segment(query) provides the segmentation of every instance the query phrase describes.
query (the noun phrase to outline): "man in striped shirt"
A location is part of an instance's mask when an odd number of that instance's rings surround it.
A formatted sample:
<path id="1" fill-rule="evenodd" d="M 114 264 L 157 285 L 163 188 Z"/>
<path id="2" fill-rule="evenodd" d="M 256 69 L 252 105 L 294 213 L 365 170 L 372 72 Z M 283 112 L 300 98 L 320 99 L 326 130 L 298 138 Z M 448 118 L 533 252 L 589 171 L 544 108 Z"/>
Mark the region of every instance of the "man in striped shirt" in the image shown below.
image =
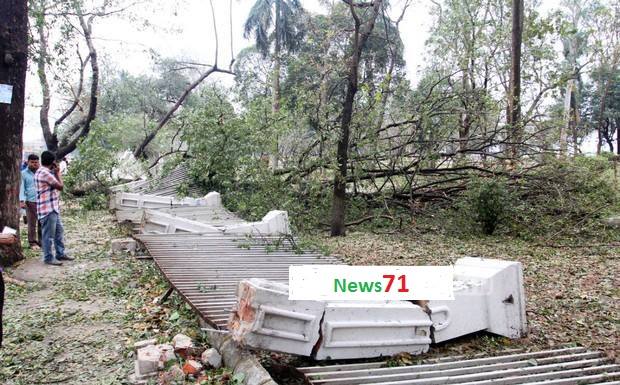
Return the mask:
<path id="1" fill-rule="evenodd" d="M 73 260 L 65 254 L 64 239 L 63 240 L 64 230 L 60 216 L 60 210 L 59 206 L 60 192 L 64 186 L 58 167 L 55 161 L 55 155 L 48 151 L 44 151 L 41 155 L 41 163 L 43 167 L 40 167 L 35 174 L 35 182 L 37 193 L 36 201 L 37 205 L 37 213 L 42 229 L 42 237 L 43 259 L 44 263 L 57 266 L 62 265 L 62 260 Z M 55 246 L 56 256 L 52 252 L 52 244 Z"/>

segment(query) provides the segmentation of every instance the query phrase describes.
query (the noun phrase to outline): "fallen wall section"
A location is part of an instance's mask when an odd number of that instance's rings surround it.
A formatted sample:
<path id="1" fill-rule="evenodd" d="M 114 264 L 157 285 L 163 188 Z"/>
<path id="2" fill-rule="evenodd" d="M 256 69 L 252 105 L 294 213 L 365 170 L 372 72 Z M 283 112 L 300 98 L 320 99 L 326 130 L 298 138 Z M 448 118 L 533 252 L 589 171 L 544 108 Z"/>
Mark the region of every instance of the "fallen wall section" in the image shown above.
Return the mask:
<path id="1" fill-rule="evenodd" d="M 288 301 L 288 286 L 261 279 L 249 279 L 241 281 L 238 287 L 237 301 L 233 308 L 228 327 L 234 340 L 243 345 L 259 348 L 309 356 L 319 359 L 343 359 L 385 356 L 403 352 L 418 354 L 428 351 L 430 344 L 444 341 L 483 330 L 510 338 L 519 338 L 527 333 L 525 314 L 522 270 L 521 263 L 479 258 L 460 258 L 455 265 L 455 301 L 429 301 L 430 316 L 422 307 L 407 301 Z"/>

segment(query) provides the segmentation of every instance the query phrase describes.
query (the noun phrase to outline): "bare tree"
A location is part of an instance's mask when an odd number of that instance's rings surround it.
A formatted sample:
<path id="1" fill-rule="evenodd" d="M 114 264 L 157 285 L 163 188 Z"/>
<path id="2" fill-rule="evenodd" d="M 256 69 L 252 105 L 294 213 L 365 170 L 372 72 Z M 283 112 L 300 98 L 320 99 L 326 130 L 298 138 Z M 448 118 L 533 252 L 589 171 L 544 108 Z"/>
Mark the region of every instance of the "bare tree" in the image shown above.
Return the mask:
<path id="1" fill-rule="evenodd" d="M 103 17 L 124 11 L 128 8 L 109 10 L 104 7 L 88 12 L 84 12 L 79 2 L 73 3 L 58 2 L 50 3 L 46 0 L 39 0 L 31 4 L 34 18 L 32 35 L 36 39 L 34 60 L 37 66 L 37 73 L 42 92 L 43 98 L 39 115 L 39 120 L 47 148 L 55 153 L 59 159 L 75 150 L 80 140 L 89 134 L 92 123 L 96 117 L 99 87 L 99 69 L 97 51 L 93 42 L 93 21 L 98 17 Z M 75 57 L 79 63 L 77 70 L 77 85 L 70 84 L 67 86 L 70 97 L 69 103 L 52 125 L 50 115 L 50 111 L 52 100 L 52 88 L 49 81 L 48 75 L 50 71 L 48 64 L 58 53 L 50 52 L 49 29 L 47 24 L 52 18 L 58 18 L 64 20 L 67 27 L 77 36 L 79 41 L 75 50 Z M 90 67 L 90 86 L 85 89 L 84 84 L 87 67 Z M 59 130 L 64 124 L 65 128 L 61 139 L 59 137 Z M 81 51 L 80 45 L 87 47 L 85 55 Z"/>
<path id="2" fill-rule="evenodd" d="M 25 89 L 25 82 L 27 66 L 28 32 L 28 12 L 26 0 L 1 0 L 0 5 L 0 85 L 3 89 L 3 94 L 9 94 L 8 98 L 0 99 L 0 166 L 0 220 L 0 229 L 6 226 L 19 229 L 19 198 L 20 164 L 22 153 L 22 138 L 24 115 Z M 21 246 L 17 243 L 12 246 L 4 246 L 0 253 L 0 265 L 9 264 L 22 258 Z"/>

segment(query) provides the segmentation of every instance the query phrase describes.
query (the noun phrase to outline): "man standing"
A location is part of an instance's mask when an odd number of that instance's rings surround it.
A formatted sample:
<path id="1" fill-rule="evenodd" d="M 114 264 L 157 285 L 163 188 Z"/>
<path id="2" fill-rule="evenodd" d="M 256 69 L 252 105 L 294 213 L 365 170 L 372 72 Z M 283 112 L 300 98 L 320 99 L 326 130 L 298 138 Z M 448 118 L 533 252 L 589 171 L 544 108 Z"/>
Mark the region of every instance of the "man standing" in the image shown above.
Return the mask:
<path id="1" fill-rule="evenodd" d="M 20 194 L 19 199 L 21 208 L 26 210 L 26 214 L 28 229 L 28 241 L 31 249 L 38 249 L 40 246 L 41 232 L 41 228 L 37 218 L 37 208 L 36 199 L 37 191 L 34 179 L 35 173 L 39 168 L 39 157 L 33 153 L 28 156 L 28 167 L 21 172 L 21 177 Z"/>
<path id="2" fill-rule="evenodd" d="M 42 166 L 37 171 L 34 176 L 37 193 L 36 199 L 38 219 L 41 223 L 42 229 L 42 237 L 43 259 L 44 263 L 57 266 L 62 265 L 62 260 L 74 260 L 65 254 L 64 242 L 63 238 L 64 230 L 61 220 L 59 207 L 60 191 L 63 190 L 64 186 L 58 167 L 55 161 L 55 155 L 48 151 L 44 151 L 41 155 L 41 162 Z M 55 258 L 52 250 L 52 242 L 54 245 L 56 254 Z"/>

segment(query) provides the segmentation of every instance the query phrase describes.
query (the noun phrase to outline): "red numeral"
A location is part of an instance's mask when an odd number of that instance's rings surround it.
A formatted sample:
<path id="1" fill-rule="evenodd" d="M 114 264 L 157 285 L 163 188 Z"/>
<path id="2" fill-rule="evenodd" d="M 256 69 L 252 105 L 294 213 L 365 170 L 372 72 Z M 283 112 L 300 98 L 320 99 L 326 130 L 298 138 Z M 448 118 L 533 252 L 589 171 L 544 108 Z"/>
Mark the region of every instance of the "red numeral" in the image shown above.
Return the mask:
<path id="1" fill-rule="evenodd" d="M 399 278 L 397 279 L 401 281 L 401 286 L 398 291 L 401 292 L 409 292 L 409 290 L 410 289 L 406 288 L 406 283 L 405 279 L 406 279 L 405 275 L 402 275 L 398 277 Z"/>
<path id="2" fill-rule="evenodd" d="M 389 292 L 395 278 L 395 275 L 383 275 L 383 278 L 389 279 L 389 281 L 387 284 L 386 289 L 385 287 L 385 292 Z"/>

